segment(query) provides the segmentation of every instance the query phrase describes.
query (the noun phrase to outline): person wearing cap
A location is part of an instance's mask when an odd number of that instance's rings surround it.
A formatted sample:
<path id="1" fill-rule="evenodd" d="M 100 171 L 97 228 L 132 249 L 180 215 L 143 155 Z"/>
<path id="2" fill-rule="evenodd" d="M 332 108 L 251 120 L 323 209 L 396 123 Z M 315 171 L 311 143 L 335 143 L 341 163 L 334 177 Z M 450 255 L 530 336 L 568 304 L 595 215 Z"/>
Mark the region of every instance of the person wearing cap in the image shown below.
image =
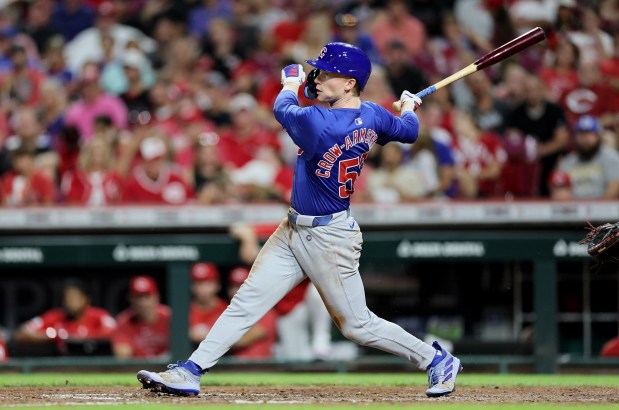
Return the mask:
<path id="1" fill-rule="evenodd" d="M 550 174 L 549 185 L 550 189 L 551 199 L 556 200 L 568 200 L 572 198 L 572 193 L 570 176 L 567 172 L 556 170 Z"/>
<path id="2" fill-rule="evenodd" d="M 134 117 L 144 112 L 151 112 L 153 107 L 149 95 L 149 91 L 155 80 L 155 75 L 149 61 L 140 51 L 133 49 L 125 50 L 125 54 L 122 61 L 123 78 L 125 85 L 121 97 L 128 108 L 130 121 L 134 121 Z"/>
<path id="3" fill-rule="evenodd" d="M 571 198 L 578 199 L 612 199 L 619 198 L 619 153 L 603 143 L 601 135 L 603 131 L 597 118 L 589 115 L 578 117 L 575 128 L 574 150 L 563 159 L 558 166 L 558 170 L 567 174 L 571 183 Z"/>
<path id="4" fill-rule="evenodd" d="M 200 262 L 193 265 L 190 272 L 192 281 L 191 290 L 193 299 L 190 305 L 189 318 L 189 331 L 190 340 L 196 345 L 204 339 L 221 314 L 225 310 L 228 305 L 227 301 L 219 296 L 221 289 L 220 276 L 218 268 L 215 264 L 208 262 Z"/>
<path id="5" fill-rule="evenodd" d="M 168 150 L 166 143 L 162 138 L 156 135 L 152 135 L 143 139 L 139 145 L 139 156 L 141 161 L 132 171 L 125 185 L 122 197 L 122 203 L 139 203 L 179 205 L 184 203 L 194 196 L 193 190 L 178 171 L 167 160 Z"/>
<path id="6" fill-rule="evenodd" d="M 170 327 L 171 311 L 169 307 L 160 303 L 160 297 L 157 282 L 149 275 L 139 275 L 131 278 L 128 293 L 129 307 L 116 316 L 118 327 L 112 339 L 113 350 L 115 357 L 123 359 L 130 358 L 154 358 L 166 354 L 169 349 Z"/>
<path id="7" fill-rule="evenodd" d="M 23 324 L 17 331 L 13 340 L 18 343 L 37 343 L 56 342 L 60 348 L 63 342 L 70 340 L 94 340 L 109 339 L 116 329 L 116 320 L 105 310 L 91 305 L 91 301 L 84 284 L 78 280 L 71 279 L 66 281 L 63 287 L 62 307 L 51 309 Z"/>
<path id="8" fill-rule="evenodd" d="M 523 0 L 510 1 L 508 8 L 509 17 L 518 36 L 538 26 L 549 27 L 553 25 L 557 17 L 558 3 L 556 0 L 539 0 L 535 1 Z"/>
<path id="9" fill-rule="evenodd" d="M 155 83 L 155 74 L 147 57 L 138 49 L 132 48 L 125 49 L 122 55 L 118 56 L 112 56 L 112 60 L 104 65 L 101 75 L 101 86 L 108 93 L 121 96 L 128 108 L 129 112 L 135 109 L 135 105 L 150 112 L 151 104 L 148 98 L 148 89 Z"/>
<path id="10" fill-rule="evenodd" d="M 274 309 L 271 309 L 232 346 L 231 352 L 234 357 L 241 359 L 268 359 L 273 357 L 273 351 L 277 336 L 277 331 L 276 327 L 277 315 Z M 227 290 L 228 298 L 232 299 L 249 275 L 249 269 L 243 266 L 238 266 L 230 271 L 228 278 L 228 286 Z"/>

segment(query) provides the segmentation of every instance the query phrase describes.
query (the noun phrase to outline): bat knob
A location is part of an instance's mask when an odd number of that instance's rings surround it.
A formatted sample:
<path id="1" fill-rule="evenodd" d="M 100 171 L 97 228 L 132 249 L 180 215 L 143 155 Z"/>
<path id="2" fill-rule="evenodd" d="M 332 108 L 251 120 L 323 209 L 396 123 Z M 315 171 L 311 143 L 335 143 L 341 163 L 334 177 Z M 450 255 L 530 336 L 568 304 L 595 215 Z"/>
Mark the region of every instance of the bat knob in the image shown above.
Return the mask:
<path id="1" fill-rule="evenodd" d="M 392 107 L 395 112 L 400 112 L 401 110 L 401 108 L 402 102 L 399 100 L 392 103 Z"/>

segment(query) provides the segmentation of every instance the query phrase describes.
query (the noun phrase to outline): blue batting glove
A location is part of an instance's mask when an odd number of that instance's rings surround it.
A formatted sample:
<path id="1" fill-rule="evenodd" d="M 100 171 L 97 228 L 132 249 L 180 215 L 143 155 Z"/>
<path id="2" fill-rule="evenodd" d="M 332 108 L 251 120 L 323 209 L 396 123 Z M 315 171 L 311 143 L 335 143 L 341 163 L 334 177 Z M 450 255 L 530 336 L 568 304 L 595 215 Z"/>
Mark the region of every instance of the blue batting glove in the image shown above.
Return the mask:
<path id="1" fill-rule="evenodd" d="M 294 84 L 299 86 L 305 81 L 306 75 L 301 64 L 293 64 L 289 65 L 282 69 L 281 74 L 281 84 Z"/>

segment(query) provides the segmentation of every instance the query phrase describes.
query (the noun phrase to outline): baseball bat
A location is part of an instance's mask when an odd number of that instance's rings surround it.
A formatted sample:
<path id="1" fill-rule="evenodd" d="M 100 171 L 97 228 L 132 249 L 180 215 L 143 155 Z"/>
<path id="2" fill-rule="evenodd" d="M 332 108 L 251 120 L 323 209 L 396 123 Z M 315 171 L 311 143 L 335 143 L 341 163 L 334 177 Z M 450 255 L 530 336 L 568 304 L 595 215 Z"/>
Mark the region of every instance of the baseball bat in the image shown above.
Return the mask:
<path id="1" fill-rule="evenodd" d="M 545 33 L 542 28 L 538 27 L 531 30 L 491 51 L 474 62 L 455 73 L 417 93 L 418 97 L 423 98 L 448 85 L 466 76 L 495 64 L 541 41 L 545 38 Z M 397 101 L 393 103 L 394 111 L 399 112 L 401 109 L 401 101 Z"/>

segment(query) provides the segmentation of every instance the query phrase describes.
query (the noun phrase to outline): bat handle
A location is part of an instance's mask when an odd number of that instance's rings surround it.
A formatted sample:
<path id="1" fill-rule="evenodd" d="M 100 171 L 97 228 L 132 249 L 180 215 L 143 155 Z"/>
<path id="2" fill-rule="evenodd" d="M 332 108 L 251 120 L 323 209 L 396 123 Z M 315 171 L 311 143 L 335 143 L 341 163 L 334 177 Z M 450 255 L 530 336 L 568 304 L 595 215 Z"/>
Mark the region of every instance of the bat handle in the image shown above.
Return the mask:
<path id="1" fill-rule="evenodd" d="M 435 86 L 433 85 L 432 85 L 417 93 L 416 94 L 419 98 L 423 98 L 433 93 L 437 90 Z M 394 111 L 399 112 L 400 112 L 401 108 L 401 104 L 402 104 L 400 100 L 397 101 L 393 103 L 393 107 Z"/>
<path id="2" fill-rule="evenodd" d="M 425 97 L 435 92 L 436 91 L 436 87 L 433 85 L 432 85 L 417 93 L 415 94 L 419 97 L 423 99 Z"/>

